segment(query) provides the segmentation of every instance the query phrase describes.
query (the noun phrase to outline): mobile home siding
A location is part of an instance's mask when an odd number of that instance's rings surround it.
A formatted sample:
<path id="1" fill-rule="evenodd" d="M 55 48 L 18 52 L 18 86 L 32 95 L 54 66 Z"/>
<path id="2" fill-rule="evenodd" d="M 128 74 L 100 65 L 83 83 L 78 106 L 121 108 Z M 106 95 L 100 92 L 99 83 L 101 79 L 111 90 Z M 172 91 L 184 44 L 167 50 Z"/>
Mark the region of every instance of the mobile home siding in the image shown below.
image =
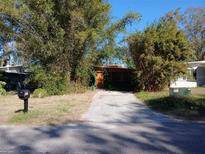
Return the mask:
<path id="1" fill-rule="evenodd" d="M 197 85 L 200 86 L 204 86 L 205 84 L 205 67 L 201 67 L 201 66 L 197 68 Z"/>

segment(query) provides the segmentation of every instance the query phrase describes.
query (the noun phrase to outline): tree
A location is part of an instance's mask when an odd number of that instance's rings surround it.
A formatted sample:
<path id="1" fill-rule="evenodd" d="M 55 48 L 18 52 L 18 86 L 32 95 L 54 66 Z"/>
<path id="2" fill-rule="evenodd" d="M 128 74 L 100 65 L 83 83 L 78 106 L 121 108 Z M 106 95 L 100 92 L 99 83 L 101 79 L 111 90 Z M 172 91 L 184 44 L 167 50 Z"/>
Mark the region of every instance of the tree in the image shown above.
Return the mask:
<path id="1" fill-rule="evenodd" d="M 132 55 L 135 64 L 136 70 L 137 90 L 156 91 L 163 89 L 167 85 L 168 85 L 171 79 L 173 79 L 186 72 L 185 62 L 192 57 L 192 52 L 190 47 L 189 42 L 186 37 L 184 32 L 177 27 L 177 22 L 175 17 L 175 13 L 169 13 L 164 17 L 163 17 L 157 22 L 147 27 L 144 32 L 138 32 L 130 36 L 128 40 L 129 44 L 129 49 Z"/>
<path id="2" fill-rule="evenodd" d="M 1 0 L 1 5 L 0 9 L 1 13 L 1 21 L 2 29 L 8 29 L 8 33 L 12 36 L 9 38 L 14 38 L 18 45 L 18 51 L 22 51 L 28 62 L 33 61 L 38 63 L 48 68 L 55 64 L 55 67 L 65 72 L 70 71 L 71 75 L 75 70 L 76 66 L 82 58 L 83 54 L 87 52 L 86 50 L 91 50 L 90 47 L 91 41 L 95 41 L 95 37 L 98 37 L 99 31 L 107 24 L 110 5 L 106 3 L 103 3 L 99 0 L 88 0 L 84 1 L 76 0 L 69 1 L 59 0 L 50 0 L 46 1 L 42 0 L 23 0 L 11 1 L 13 0 L 5 1 Z M 5 38 L 5 31 L 4 33 L 1 38 Z"/>
<path id="3" fill-rule="evenodd" d="M 111 5 L 103 0 L 23 0 L 0 0 L 0 38 L 4 39 L 13 40 L 17 43 L 17 51 L 23 55 L 25 61 L 29 64 L 37 64 L 41 66 L 45 72 L 45 74 L 52 74 L 51 76 L 58 74 L 64 74 L 65 78 L 76 81 L 77 77 L 77 70 L 87 57 L 95 57 L 92 64 L 96 64 L 99 59 L 99 55 L 106 49 L 112 49 L 112 46 L 117 32 L 124 30 L 127 24 L 139 18 L 139 16 L 135 14 L 129 14 L 124 18 L 116 23 L 112 24 L 109 16 Z M 113 53 L 112 50 L 106 50 L 109 52 Z"/>
<path id="4" fill-rule="evenodd" d="M 116 37 L 117 37 L 119 33 L 126 33 L 126 27 L 129 23 L 130 25 L 134 22 L 138 22 L 141 18 L 141 17 L 139 14 L 130 12 L 123 18 L 114 23 L 112 23 L 108 24 L 106 28 L 102 32 L 102 36 L 99 42 L 98 43 L 98 48 L 97 50 L 99 54 L 97 55 L 98 57 L 96 58 L 98 62 L 102 63 L 102 60 L 108 63 L 114 58 L 116 58 L 123 59 L 123 55 L 127 54 L 127 52 L 125 52 L 125 48 L 119 45 L 116 41 Z"/>
<path id="5" fill-rule="evenodd" d="M 183 16 L 183 22 L 182 22 L 184 26 L 187 36 L 191 43 L 192 47 L 193 50 L 198 60 L 203 60 L 205 55 L 205 9 L 203 8 L 190 8 L 188 9 L 187 9 Z"/>

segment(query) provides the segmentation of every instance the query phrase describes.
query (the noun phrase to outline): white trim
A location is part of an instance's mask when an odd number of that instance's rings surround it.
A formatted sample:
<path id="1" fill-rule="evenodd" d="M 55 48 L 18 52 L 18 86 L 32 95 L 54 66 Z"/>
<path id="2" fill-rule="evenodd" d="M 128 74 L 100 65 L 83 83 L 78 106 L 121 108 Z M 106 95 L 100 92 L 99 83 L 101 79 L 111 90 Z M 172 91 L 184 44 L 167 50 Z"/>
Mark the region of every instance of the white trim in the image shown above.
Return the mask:
<path id="1" fill-rule="evenodd" d="M 198 66 L 205 67 L 205 61 L 194 61 L 192 62 L 188 62 L 188 64 L 195 67 Z"/>

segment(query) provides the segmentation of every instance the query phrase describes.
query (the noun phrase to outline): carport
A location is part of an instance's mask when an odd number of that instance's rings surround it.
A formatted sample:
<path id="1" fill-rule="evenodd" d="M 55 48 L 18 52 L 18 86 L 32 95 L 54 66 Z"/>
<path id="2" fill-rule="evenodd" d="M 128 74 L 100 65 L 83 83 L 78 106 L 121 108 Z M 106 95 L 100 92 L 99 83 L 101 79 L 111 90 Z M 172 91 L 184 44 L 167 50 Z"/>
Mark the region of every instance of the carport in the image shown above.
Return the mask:
<path id="1" fill-rule="evenodd" d="M 96 84 L 97 88 L 115 88 L 126 89 L 130 89 L 132 86 L 132 74 L 134 70 L 132 69 L 122 67 L 118 65 L 107 65 L 105 66 L 99 66 L 95 67 L 96 73 Z"/>

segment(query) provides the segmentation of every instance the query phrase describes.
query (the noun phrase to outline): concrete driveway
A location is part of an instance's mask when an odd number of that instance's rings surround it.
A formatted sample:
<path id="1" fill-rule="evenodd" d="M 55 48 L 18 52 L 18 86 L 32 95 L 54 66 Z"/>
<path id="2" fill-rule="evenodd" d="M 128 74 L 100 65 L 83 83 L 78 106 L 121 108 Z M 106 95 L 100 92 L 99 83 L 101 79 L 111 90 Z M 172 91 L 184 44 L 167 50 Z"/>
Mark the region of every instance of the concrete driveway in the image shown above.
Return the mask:
<path id="1" fill-rule="evenodd" d="M 82 119 L 90 122 L 99 123 L 101 124 L 122 125 L 122 124 L 129 125 L 141 123 L 152 123 L 153 121 L 162 122 L 176 122 L 176 120 L 167 116 L 161 114 L 156 112 L 154 112 L 146 106 L 131 93 L 111 91 L 101 91 L 97 93 L 93 99 L 93 102 L 88 112 L 84 115 L 83 115 Z"/>
<path id="2" fill-rule="evenodd" d="M 149 109 L 138 100 L 137 100 L 133 94 L 129 93 L 102 91 L 99 91 L 93 99 L 90 109 L 82 118 L 86 122 L 79 124 L 70 124 L 59 126 L 46 126 L 36 127 L 14 126 L 0 126 L 0 153 L 13 153 L 17 154 L 24 153 L 46 153 L 50 154 L 54 153 L 73 154 L 90 154 L 101 153 L 105 154 L 109 153 L 118 154 L 155 153 L 204 153 L 205 141 L 205 124 L 178 120 L 156 113 Z"/>

